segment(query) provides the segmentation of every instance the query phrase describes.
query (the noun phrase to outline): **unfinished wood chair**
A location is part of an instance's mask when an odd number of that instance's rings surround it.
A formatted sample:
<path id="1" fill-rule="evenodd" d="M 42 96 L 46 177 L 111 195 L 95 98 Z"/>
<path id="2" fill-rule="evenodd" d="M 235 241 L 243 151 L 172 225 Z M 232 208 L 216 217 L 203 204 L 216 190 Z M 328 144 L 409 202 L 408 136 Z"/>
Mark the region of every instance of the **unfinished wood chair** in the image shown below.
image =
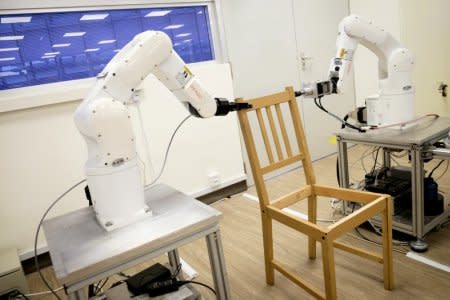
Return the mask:
<path id="1" fill-rule="evenodd" d="M 270 285 L 274 285 L 274 270 L 278 271 L 299 286 L 318 299 L 337 299 L 334 259 L 334 247 L 373 261 L 383 264 L 384 272 L 384 288 L 388 290 L 393 288 L 392 238 L 391 196 L 387 195 L 319 185 L 316 182 L 293 88 L 289 87 L 282 92 L 245 101 L 253 105 L 252 109 L 238 111 L 239 119 L 259 199 L 261 213 L 264 249 L 266 282 Z M 316 259 L 316 242 L 321 242 L 325 291 L 324 293 L 294 273 L 274 258 L 273 247 L 272 220 L 275 220 L 308 236 L 308 242 L 309 258 Z M 337 241 L 336 239 L 377 214 L 382 214 L 383 251 L 381 256 Z M 264 175 L 297 162 L 302 163 L 307 185 L 273 201 L 269 197 L 265 182 Z M 343 218 L 326 228 L 316 225 L 317 213 L 317 196 L 331 197 L 355 202 L 363 205 L 360 209 Z M 262 165 L 255 146 L 255 141 L 247 114 L 255 110 L 267 156 L 268 164 Z M 281 108 L 286 103 L 289 107 L 299 153 L 293 153 L 287 132 Z M 307 198 L 308 200 L 308 221 L 298 218 L 281 210 Z M 263 115 L 264 110 L 269 124 L 273 143 L 269 139 L 269 135 Z M 277 131 L 274 113 L 279 124 L 279 131 Z M 277 135 L 281 131 L 282 141 Z M 274 154 L 273 144 L 276 150 L 277 158 Z M 245 102 L 242 98 L 236 102 Z"/>

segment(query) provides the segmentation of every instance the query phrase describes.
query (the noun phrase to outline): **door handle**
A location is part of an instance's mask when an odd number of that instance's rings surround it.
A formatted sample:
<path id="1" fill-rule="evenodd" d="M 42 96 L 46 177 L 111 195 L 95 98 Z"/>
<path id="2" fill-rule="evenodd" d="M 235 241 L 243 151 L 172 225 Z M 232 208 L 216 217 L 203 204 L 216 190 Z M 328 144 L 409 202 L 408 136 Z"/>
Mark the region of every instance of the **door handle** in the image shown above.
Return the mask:
<path id="1" fill-rule="evenodd" d="M 302 54 L 300 58 L 301 62 L 301 67 L 304 72 L 307 68 L 307 66 L 308 62 L 312 60 L 314 58 L 311 56 L 307 56 Z"/>
<path id="2" fill-rule="evenodd" d="M 447 97 L 447 89 L 448 85 L 446 83 L 442 82 L 441 82 L 438 88 L 438 90 L 441 94 L 443 97 Z"/>

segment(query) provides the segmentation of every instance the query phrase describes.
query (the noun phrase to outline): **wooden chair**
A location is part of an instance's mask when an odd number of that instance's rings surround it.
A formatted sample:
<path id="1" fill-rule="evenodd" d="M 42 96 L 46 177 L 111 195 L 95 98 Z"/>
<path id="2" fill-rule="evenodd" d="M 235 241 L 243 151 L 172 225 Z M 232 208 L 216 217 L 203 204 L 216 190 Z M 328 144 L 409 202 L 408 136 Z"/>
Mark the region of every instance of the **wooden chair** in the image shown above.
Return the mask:
<path id="1" fill-rule="evenodd" d="M 391 197 L 387 195 L 319 185 L 316 182 L 294 92 L 292 87 L 288 87 L 282 92 L 245 101 L 252 104 L 252 109 L 238 111 L 239 119 L 250 162 L 259 200 L 261 213 L 264 249 L 266 282 L 270 285 L 274 285 L 274 270 L 278 271 L 299 286 L 318 299 L 337 299 L 334 259 L 334 247 L 382 264 L 384 268 L 384 288 L 388 290 L 393 288 L 392 236 Z M 294 273 L 274 258 L 273 251 L 272 220 L 275 220 L 308 236 L 309 259 L 316 259 L 316 242 L 321 242 L 322 252 L 325 294 Z M 381 255 L 373 253 L 336 241 L 337 238 L 379 213 L 382 214 L 383 251 Z M 264 179 L 264 175 L 296 162 L 302 163 L 307 185 L 273 201 L 269 199 Z M 326 228 L 319 227 L 316 223 L 317 215 L 317 196 L 332 197 L 359 203 L 363 205 L 360 209 L 343 218 Z M 258 156 L 248 116 L 251 111 L 256 113 L 269 164 L 262 166 Z M 289 107 L 296 137 L 299 153 L 294 155 L 291 147 L 281 109 L 282 103 L 287 103 Z M 281 210 L 307 198 L 308 200 L 308 221 L 300 219 Z M 277 156 L 275 157 L 266 127 L 262 111 L 265 110 Z M 275 108 L 283 143 L 280 140 L 275 124 L 273 108 Z M 284 143 L 285 152 L 281 150 Z M 244 102 L 241 98 L 236 102 Z"/>

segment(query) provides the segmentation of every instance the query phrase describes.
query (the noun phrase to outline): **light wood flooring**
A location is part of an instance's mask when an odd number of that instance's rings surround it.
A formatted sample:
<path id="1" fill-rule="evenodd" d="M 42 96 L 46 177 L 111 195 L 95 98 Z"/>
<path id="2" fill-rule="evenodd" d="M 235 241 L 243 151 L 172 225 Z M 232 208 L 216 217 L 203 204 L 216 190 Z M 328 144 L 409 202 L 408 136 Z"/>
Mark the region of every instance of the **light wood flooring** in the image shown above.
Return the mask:
<path id="1" fill-rule="evenodd" d="M 221 232 L 232 299 L 313 299 L 310 295 L 276 272 L 274 287 L 265 284 L 261 226 L 258 203 L 247 198 L 242 193 L 215 203 L 212 206 L 224 213 L 221 225 Z M 410 259 L 403 254 L 410 249 L 405 246 L 395 246 L 394 258 L 395 290 L 386 292 L 383 288 L 382 265 L 375 263 L 335 249 L 338 298 L 355 300 L 366 299 L 450 299 L 450 274 Z M 295 270 L 304 278 L 308 278 L 317 287 L 323 290 L 322 268 L 320 246 L 318 248 L 318 260 L 308 260 L 306 237 L 282 225 L 274 222 L 275 257 Z M 181 257 L 199 272 L 200 276 L 195 279 L 212 286 L 207 250 L 205 241 L 199 240 L 180 249 Z M 426 238 L 430 249 L 423 255 L 450 267 L 450 226 L 446 226 L 439 231 L 431 232 Z M 298 169 L 269 180 L 270 196 L 276 197 L 304 183 L 302 171 Z M 314 167 L 318 183 L 330 185 L 337 185 L 335 173 L 336 155 L 315 162 Z M 352 167 L 352 178 L 362 178 L 364 172 L 359 159 L 367 148 L 359 145 L 350 149 L 349 162 Z M 381 251 L 380 247 L 362 240 L 353 232 L 343 237 L 342 241 L 373 251 Z M 323 199 L 319 201 L 318 218 L 335 219 L 341 217 L 331 209 L 329 199 Z M 43 291 L 44 286 L 35 272 L 26 277 L 31 291 Z M 450 190 L 450 170 L 439 181 L 440 189 L 448 197 Z M 45 276 L 49 279 L 54 287 L 58 286 L 52 268 L 44 268 Z M 151 265 L 153 260 L 124 272 L 132 274 Z M 198 290 L 203 294 L 205 299 L 214 299 L 213 295 L 206 289 L 199 286 Z M 302 202 L 292 208 L 306 213 L 306 203 Z M 366 158 L 366 169 L 370 169 L 372 162 L 371 151 Z M 379 239 L 376 235 L 363 230 L 362 232 L 372 239 Z M 32 299 L 55 299 L 51 296 L 39 296 Z M 256 195 L 256 190 L 252 186 L 246 193 Z M 432 177 L 437 177 L 445 168 L 445 164 Z M 431 170 L 436 161 L 426 165 L 426 170 Z M 160 257 L 157 261 L 166 262 L 165 257 Z M 61 298 L 66 299 L 64 293 L 60 291 Z M 396 159 L 401 163 L 405 163 L 404 159 Z M 111 283 L 120 278 L 112 278 Z"/>

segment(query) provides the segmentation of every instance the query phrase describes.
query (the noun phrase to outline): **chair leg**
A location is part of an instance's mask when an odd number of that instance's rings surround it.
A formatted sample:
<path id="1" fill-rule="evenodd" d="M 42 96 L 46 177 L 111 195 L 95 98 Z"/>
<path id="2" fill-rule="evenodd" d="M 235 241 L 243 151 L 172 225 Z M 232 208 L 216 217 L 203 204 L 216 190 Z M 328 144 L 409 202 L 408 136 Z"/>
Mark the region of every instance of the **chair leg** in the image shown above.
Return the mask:
<path id="1" fill-rule="evenodd" d="M 273 242 L 272 223 L 272 219 L 264 213 L 262 215 L 262 227 L 263 235 L 264 253 L 265 265 L 266 283 L 269 285 L 274 285 L 274 268 L 272 264 L 273 256 Z"/>
<path id="2" fill-rule="evenodd" d="M 311 195 L 308 199 L 308 221 L 315 224 L 317 221 L 317 199 L 315 195 Z M 309 258 L 311 259 L 315 259 L 316 257 L 316 241 L 313 237 L 308 237 L 308 248 Z"/>
<path id="3" fill-rule="evenodd" d="M 387 196 L 386 201 L 386 208 L 383 214 L 382 228 L 383 240 L 383 258 L 384 280 L 384 288 L 387 290 L 391 290 L 394 286 L 393 263 L 392 238 L 392 207 L 391 198 Z"/>
<path id="4" fill-rule="evenodd" d="M 336 282 L 334 256 L 333 241 L 326 239 L 322 241 L 322 254 L 323 266 L 324 280 L 326 299 L 329 300 L 337 300 Z"/>

